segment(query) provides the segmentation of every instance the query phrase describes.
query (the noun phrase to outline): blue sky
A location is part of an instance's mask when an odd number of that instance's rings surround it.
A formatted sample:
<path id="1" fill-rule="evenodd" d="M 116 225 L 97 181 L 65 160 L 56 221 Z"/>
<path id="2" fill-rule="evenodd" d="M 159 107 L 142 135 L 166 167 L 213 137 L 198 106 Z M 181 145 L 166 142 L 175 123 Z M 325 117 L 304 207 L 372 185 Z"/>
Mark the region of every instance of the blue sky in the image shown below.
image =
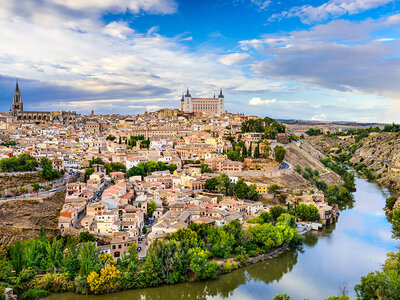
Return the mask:
<path id="1" fill-rule="evenodd" d="M 213 0 L 192 1 L 176 0 L 22 0 L 16 1 L 0 0 L 0 111 L 9 111 L 16 79 L 19 79 L 25 110 L 74 110 L 85 114 L 93 109 L 98 113 L 136 114 L 165 107 L 179 107 L 180 92 L 189 87 L 193 96 L 212 96 L 221 86 L 224 90 L 227 111 L 283 118 L 326 120 L 349 120 L 367 122 L 400 122 L 400 46 L 399 42 L 400 20 L 400 1 L 386 0 L 330 0 L 326 1 L 292 0 Z"/>

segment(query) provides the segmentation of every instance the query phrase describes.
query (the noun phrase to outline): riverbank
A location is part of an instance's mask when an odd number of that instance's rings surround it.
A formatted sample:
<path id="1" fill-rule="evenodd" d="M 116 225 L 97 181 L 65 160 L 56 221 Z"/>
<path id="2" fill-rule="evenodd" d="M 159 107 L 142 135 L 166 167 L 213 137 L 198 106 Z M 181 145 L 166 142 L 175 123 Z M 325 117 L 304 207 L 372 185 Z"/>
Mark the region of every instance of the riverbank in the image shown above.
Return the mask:
<path id="1" fill-rule="evenodd" d="M 276 257 L 238 269 L 233 272 L 219 276 L 214 280 L 199 281 L 168 285 L 152 288 L 138 289 L 97 296 L 91 295 L 86 296 L 69 293 L 50 295 L 46 300 L 109 300 L 142 299 L 213 300 L 231 299 L 236 300 L 247 300 L 272 299 L 275 294 L 286 292 L 294 300 L 307 298 L 311 300 L 320 300 L 339 293 L 339 289 L 345 282 L 350 292 L 349 297 L 355 297 L 353 286 L 360 282 L 360 277 L 381 268 L 386 258 L 386 253 L 397 249 L 399 242 L 391 237 L 391 226 L 382 210 L 386 198 L 390 196 L 389 191 L 363 179 L 355 178 L 357 190 L 353 195 L 355 200 L 353 208 L 341 211 L 340 221 L 321 230 L 307 233 L 301 250 L 288 250 Z"/>

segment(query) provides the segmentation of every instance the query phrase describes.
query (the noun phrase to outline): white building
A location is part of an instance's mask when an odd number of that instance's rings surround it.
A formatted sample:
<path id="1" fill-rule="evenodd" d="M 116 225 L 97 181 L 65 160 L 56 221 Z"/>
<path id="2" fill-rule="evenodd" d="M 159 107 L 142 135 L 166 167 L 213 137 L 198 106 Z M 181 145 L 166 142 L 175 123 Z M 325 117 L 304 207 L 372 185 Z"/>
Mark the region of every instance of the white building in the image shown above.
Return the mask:
<path id="1" fill-rule="evenodd" d="M 224 112 L 224 97 L 222 93 L 222 88 L 217 99 L 214 94 L 214 98 L 192 98 L 190 94 L 188 89 L 185 95 L 182 94 L 181 105 L 181 110 L 185 112 L 191 112 L 200 113 L 202 112 L 214 114 L 219 114 Z"/>

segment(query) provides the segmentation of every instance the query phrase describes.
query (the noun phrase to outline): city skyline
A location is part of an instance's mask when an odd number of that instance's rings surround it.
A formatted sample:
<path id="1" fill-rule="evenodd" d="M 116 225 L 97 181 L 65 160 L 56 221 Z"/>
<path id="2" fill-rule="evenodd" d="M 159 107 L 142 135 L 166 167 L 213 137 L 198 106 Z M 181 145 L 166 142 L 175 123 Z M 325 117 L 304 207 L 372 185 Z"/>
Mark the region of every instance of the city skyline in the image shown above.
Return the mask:
<path id="1" fill-rule="evenodd" d="M 258 0 L 214 1 L 174 1 L 170 0 L 128 1 L 41 1 L 18 1 L 18 3 L 0 0 L 0 35 L 2 42 L 0 54 L 0 102 L 4 112 L 10 110 L 16 77 L 19 81 L 26 110 L 75 110 L 80 113 L 88 113 L 93 109 L 98 113 L 134 114 L 165 108 L 179 108 L 181 93 L 189 87 L 192 94 L 201 97 L 212 95 L 222 87 L 226 98 L 225 107 L 228 111 L 287 119 L 337 120 L 367 122 L 399 122 L 399 58 L 398 25 L 400 21 L 397 1 L 375 0 L 285 1 L 285 3 Z"/>

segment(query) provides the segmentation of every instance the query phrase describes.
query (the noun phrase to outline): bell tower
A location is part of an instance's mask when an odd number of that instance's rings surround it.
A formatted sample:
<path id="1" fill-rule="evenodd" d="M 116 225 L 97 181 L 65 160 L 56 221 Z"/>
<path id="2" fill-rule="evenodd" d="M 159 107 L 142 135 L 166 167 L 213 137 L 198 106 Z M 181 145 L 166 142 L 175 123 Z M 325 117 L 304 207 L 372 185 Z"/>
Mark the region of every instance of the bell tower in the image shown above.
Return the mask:
<path id="1" fill-rule="evenodd" d="M 23 104 L 21 94 L 18 83 L 18 81 L 17 80 L 13 99 L 12 110 L 12 114 L 15 115 L 19 114 L 19 113 L 23 112 Z"/>

